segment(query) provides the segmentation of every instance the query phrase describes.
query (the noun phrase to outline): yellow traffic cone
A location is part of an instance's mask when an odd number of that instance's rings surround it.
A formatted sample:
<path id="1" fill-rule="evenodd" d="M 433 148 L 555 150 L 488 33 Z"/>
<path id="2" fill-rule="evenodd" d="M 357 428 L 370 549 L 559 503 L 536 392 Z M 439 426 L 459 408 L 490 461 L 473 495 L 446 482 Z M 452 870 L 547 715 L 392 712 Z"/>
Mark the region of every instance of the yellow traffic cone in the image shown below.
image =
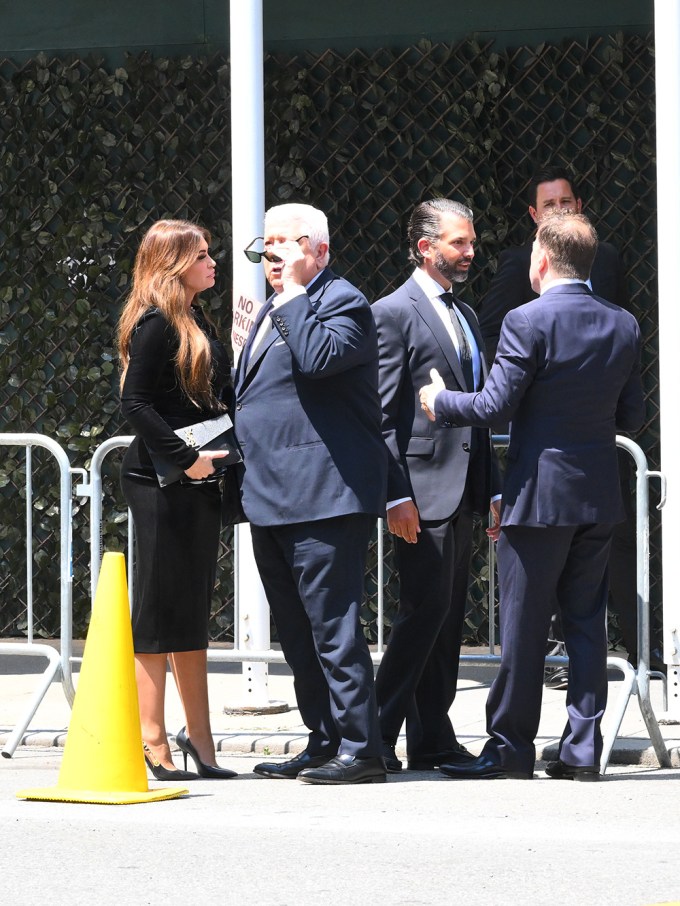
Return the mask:
<path id="1" fill-rule="evenodd" d="M 175 798 L 189 791 L 180 787 L 149 790 L 143 753 L 124 557 L 122 553 L 109 552 L 104 554 L 57 787 L 22 790 L 15 795 L 21 799 L 110 804 L 130 804 Z"/>

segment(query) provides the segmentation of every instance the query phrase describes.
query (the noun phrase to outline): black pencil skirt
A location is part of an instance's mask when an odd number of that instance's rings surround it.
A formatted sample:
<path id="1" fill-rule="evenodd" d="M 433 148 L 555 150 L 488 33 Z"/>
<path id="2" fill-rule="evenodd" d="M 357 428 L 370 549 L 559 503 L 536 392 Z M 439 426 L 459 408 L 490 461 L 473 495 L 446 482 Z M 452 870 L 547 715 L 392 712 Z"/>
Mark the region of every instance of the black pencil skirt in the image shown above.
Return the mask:
<path id="1" fill-rule="evenodd" d="M 156 481 L 124 474 L 121 480 L 123 492 L 134 519 L 136 548 L 135 576 L 132 621 L 134 649 L 136 653 L 157 653 L 197 650 L 208 648 L 208 627 L 212 593 L 214 588 L 221 521 L 221 491 L 219 482 L 192 484 L 175 483 L 162 489 Z"/>

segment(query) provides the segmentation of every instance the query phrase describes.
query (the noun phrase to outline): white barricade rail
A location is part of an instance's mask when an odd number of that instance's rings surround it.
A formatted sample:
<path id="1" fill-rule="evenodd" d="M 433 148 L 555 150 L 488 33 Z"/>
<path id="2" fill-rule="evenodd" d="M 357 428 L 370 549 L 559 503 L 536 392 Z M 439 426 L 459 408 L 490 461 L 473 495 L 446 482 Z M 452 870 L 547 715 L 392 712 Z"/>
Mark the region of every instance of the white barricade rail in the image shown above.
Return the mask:
<path id="1" fill-rule="evenodd" d="M 71 547 L 72 543 L 72 474 L 84 470 L 72 470 L 66 454 L 59 444 L 45 436 L 31 433 L 17 434 L 1 433 L 0 446 L 25 447 L 26 461 L 26 574 L 28 635 L 26 641 L 2 645 L 2 655 L 32 656 L 47 657 L 48 664 L 42 676 L 40 685 L 30 702 L 26 713 L 11 733 L 2 751 L 4 757 L 10 758 L 19 744 L 39 705 L 53 680 L 59 677 L 69 704 L 73 703 L 75 693 L 71 673 L 72 591 Z M 60 477 L 59 511 L 60 519 L 60 619 L 61 647 L 59 653 L 51 646 L 33 643 L 33 504 L 32 481 L 32 450 L 34 446 L 45 448 L 51 452 L 59 465 Z"/>
<path id="2" fill-rule="evenodd" d="M 90 541 L 91 559 L 91 594 L 93 602 L 102 556 L 102 523 L 103 509 L 101 467 L 105 457 L 114 449 L 128 446 L 133 438 L 129 436 L 117 436 L 106 441 L 99 446 L 93 456 L 90 467 L 91 475 L 90 485 L 78 488 L 79 493 L 91 497 Z M 235 574 L 234 589 L 234 647 L 230 649 L 208 649 L 208 659 L 217 662 L 285 663 L 285 659 L 280 649 L 253 649 L 246 646 L 247 640 L 240 638 L 240 618 L 239 583 Z M 374 663 L 379 663 L 383 649 L 383 616 L 384 548 L 382 526 L 380 519 L 377 544 L 378 548 L 377 573 L 378 599 L 378 611 L 377 615 L 378 637 L 377 651 L 373 656 Z M 131 601 L 134 547 L 132 542 L 134 527 L 130 517 L 128 523 L 128 583 Z M 238 531 L 234 532 L 234 570 L 238 569 Z"/>
<path id="3" fill-rule="evenodd" d="M 74 695 L 71 672 L 72 655 L 71 576 L 71 475 L 76 472 L 87 474 L 81 469 L 71 469 L 67 456 L 57 443 L 42 435 L 30 434 L 0 434 L 0 444 L 27 447 L 27 584 L 29 600 L 29 637 L 26 643 L 2 646 L 2 653 L 46 656 L 50 662 L 25 718 L 14 730 L 1 754 L 10 758 L 54 677 L 59 673 L 67 700 L 72 704 Z M 59 657 L 51 646 L 32 644 L 32 589 L 30 463 L 30 449 L 32 445 L 45 447 L 53 453 L 59 464 L 61 475 L 60 505 L 61 591 L 61 650 Z M 649 502 L 648 483 L 651 478 L 658 478 L 661 484 L 660 510 L 665 501 L 665 478 L 661 472 L 648 470 L 645 455 L 636 443 L 619 436 L 616 443 L 629 452 L 636 464 L 638 651 L 639 660 L 637 669 L 621 657 L 608 657 L 608 666 L 620 670 L 623 675 L 622 689 L 613 706 L 613 721 L 605 738 L 600 770 L 604 773 L 631 696 L 636 695 L 660 767 L 670 767 L 670 757 L 651 706 L 649 684 L 650 676 L 666 678 L 649 670 Z M 95 592 L 102 556 L 102 521 L 103 503 L 101 469 L 104 458 L 111 450 L 129 446 L 132 436 L 119 436 L 107 440 L 97 448 L 91 462 L 89 484 L 85 480 L 75 488 L 77 495 L 90 497 L 90 539 L 92 600 Z M 235 582 L 234 649 L 208 649 L 208 660 L 248 663 L 286 663 L 282 652 L 271 648 L 258 650 L 242 646 L 238 631 L 239 619 L 238 583 Z M 489 653 L 481 655 L 461 654 L 461 662 L 480 666 L 500 663 L 500 655 L 495 653 L 495 547 L 489 542 Z M 383 570 L 383 526 L 378 520 L 378 645 L 372 656 L 374 664 L 380 664 L 383 650 L 384 575 Z M 133 576 L 133 524 L 128 513 L 128 585 L 131 599 Z M 547 656 L 546 665 L 567 665 L 569 658 L 558 656 Z M 493 441 L 499 446 L 507 443 L 507 436 L 496 436 Z M 239 540 L 235 531 L 235 546 Z"/>

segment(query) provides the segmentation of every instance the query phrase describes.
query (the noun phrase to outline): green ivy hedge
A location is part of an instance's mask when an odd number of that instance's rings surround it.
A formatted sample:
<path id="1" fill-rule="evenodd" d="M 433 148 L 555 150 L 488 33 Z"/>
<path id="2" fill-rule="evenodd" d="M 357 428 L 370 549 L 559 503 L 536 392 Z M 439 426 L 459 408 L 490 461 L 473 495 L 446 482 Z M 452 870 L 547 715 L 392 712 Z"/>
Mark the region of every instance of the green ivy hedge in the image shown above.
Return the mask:
<path id="1" fill-rule="evenodd" d="M 420 44 L 404 50 L 267 56 L 265 64 L 267 201 L 306 200 L 323 208 L 330 217 L 334 265 L 375 300 L 408 274 L 404 227 L 414 203 L 434 194 L 464 199 L 475 209 L 481 243 L 467 294 L 472 304 L 484 293 L 501 248 L 525 241 L 530 230 L 523 193 L 537 162 L 571 163 L 583 179 L 583 196 L 603 235 L 618 244 L 628 268 L 631 292 L 646 342 L 645 363 L 650 419 L 641 442 L 654 462 L 658 455 L 653 71 L 652 36 L 619 35 L 585 41 L 494 51 L 492 43 Z M 157 59 L 144 52 L 114 70 L 101 59 L 46 58 L 43 54 L 23 65 L 0 61 L 0 200 L 0 430 L 33 431 L 55 438 L 68 450 L 73 466 L 85 466 L 102 439 L 129 431 L 119 415 L 114 333 L 135 250 L 143 230 L 161 216 L 186 217 L 203 223 L 212 231 L 220 278 L 205 303 L 227 337 L 231 315 L 231 248 L 229 74 L 227 59 Z M 26 633 L 23 451 L 5 448 L 0 463 L 0 541 L 2 549 L 0 636 Z M 53 636 L 59 632 L 56 476 L 48 456 L 36 451 L 34 556 L 37 635 Z M 89 527 L 84 499 L 74 501 L 74 635 L 83 635 L 89 614 Z M 211 629 L 214 640 L 233 638 L 232 537 L 225 536 Z M 118 454 L 105 467 L 106 504 L 103 543 L 106 549 L 124 549 L 126 513 L 117 487 Z M 474 564 L 467 642 L 484 638 L 486 570 L 482 532 Z M 375 638 L 376 545 L 370 551 L 364 619 L 368 638 Z M 388 540 L 386 620 L 389 626 L 397 592 Z"/>

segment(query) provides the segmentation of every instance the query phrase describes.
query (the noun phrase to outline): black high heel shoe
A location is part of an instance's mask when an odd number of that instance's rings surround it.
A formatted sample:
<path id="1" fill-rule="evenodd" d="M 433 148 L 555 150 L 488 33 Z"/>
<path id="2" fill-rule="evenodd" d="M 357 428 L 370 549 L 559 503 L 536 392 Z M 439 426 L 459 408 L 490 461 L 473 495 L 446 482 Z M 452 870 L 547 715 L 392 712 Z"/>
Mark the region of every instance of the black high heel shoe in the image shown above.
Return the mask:
<path id="1" fill-rule="evenodd" d="M 195 773 L 184 770 L 184 771 L 177 769 L 171 770 L 163 766 L 152 752 L 146 743 L 143 744 L 145 762 L 155 779 L 163 781 L 186 781 L 199 779 L 199 775 Z M 186 756 L 185 758 L 185 769 L 186 767 Z"/>
<path id="2" fill-rule="evenodd" d="M 194 761 L 199 777 L 206 779 L 229 779 L 237 776 L 237 773 L 228 769 L 208 765 L 202 762 L 195 748 L 186 733 L 186 726 L 176 734 L 176 744 L 183 754 L 185 771 L 187 766 L 187 756 L 190 755 Z"/>

